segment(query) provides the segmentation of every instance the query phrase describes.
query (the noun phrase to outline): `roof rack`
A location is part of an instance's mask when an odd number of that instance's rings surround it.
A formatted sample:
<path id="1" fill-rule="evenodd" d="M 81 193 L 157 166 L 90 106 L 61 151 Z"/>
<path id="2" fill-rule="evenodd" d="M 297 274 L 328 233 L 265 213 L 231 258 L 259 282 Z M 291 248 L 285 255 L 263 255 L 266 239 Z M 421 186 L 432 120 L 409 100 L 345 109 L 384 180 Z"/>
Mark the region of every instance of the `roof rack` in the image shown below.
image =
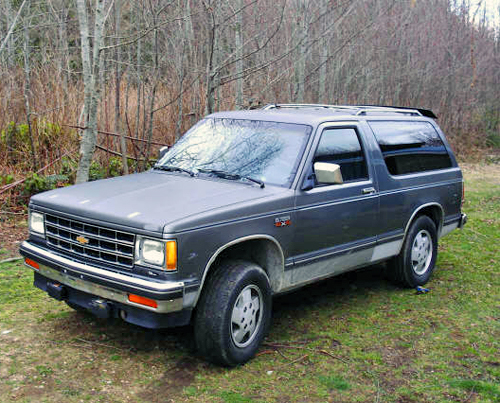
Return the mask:
<path id="1" fill-rule="evenodd" d="M 317 108 L 338 109 L 349 109 L 350 107 L 332 105 L 322 104 L 298 104 L 292 103 L 288 104 L 284 104 L 272 103 L 274 104 L 269 104 L 265 105 L 262 109 L 267 110 L 271 109 L 286 108 Z"/>
<path id="2" fill-rule="evenodd" d="M 416 109 L 404 109 L 393 107 L 359 107 L 359 109 L 356 113 L 356 115 L 366 115 L 369 113 L 398 113 L 415 116 L 424 116 Z"/>
<path id="3" fill-rule="evenodd" d="M 437 120 L 437 116 L 430 110 L 418 108 L 374 105 L 338 105 L 316 104 L 279 104 L 275 103 L 266 105 L 261 109 L 266 110 L 284 108 L 322 108 L 335 110 L 348 111 L 356 115 L 366 115 L 370 113 L 398 113 L 408 115 L 429 117 Z"/>

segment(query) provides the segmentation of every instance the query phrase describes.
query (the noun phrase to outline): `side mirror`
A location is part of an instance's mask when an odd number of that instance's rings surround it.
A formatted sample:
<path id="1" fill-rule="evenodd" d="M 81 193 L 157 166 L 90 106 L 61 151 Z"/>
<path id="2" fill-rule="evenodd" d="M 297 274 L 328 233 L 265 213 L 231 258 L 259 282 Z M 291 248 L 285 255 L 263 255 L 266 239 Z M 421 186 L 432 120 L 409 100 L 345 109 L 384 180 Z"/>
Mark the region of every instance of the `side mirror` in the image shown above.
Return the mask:
<path id="1" fill-rule="evenodd" d="M 337 164 L 331 163 L 317 162 L 313 164 L 316 177 L 318 183 L 327 184 L 342 184 L 343 182 L 340 166 Z"/>
<path id="2" fill-rule="evenodd" d="M 170 148 L 170 146 L 164 146 L 159 149 L 158 157 L 158 161 L 159 160 L 167 153 Z"/>

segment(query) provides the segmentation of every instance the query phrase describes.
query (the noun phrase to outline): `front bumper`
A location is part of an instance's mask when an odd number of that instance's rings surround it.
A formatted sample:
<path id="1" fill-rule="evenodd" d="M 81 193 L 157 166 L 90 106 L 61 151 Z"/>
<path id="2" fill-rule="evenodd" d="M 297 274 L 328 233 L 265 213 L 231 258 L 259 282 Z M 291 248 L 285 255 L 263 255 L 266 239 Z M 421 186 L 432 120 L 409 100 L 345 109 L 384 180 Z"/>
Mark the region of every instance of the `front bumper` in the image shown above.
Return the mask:
<path id="1" fill-rule="evenodd" d="M 38 263 L 39 270 L 27 265 L 35 271 L 35 285 L 46 291 L 49 283 L 61 284 L 71 289 L 79 292 L 68 292 L 64 299 L 82 306 L 82 300 L 88 300 L 94 296 L 111 302 L 122 310 L 138 313 L 148 311 L 153 314 L 169 314 L 182 311 L 184 304 L 184 296 L 185 286 L 183 282 L 176 282 L 154 281 L 135 276 L 120 273 L 75 261 L 25 240 L 20 247 L 20 254 Z M 155 300 L 157 304 L 156 308 L 129 301 L 129 293 Z M 70 296 L 77 296 L 85 295 L 89 298 L 71 301 Z M 163 327 L 161 326 L 146 326 L 150 327 Z"/>

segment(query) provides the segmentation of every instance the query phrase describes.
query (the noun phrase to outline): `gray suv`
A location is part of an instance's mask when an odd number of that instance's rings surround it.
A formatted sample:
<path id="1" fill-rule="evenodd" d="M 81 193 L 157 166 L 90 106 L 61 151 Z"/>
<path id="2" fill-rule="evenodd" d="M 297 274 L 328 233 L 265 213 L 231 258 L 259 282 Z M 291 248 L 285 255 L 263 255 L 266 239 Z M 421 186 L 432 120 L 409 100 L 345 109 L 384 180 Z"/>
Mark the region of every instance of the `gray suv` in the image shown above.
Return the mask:
<path id="1" fill-rule="evenodd" d="M 29 239 L 19 247 L 27 265 L 34 270 L 34 285 L 77 310 L 87 310 L 102 318 L 116 317 L 147 328 L 181 326 L 193 322 L 195 338 L 199 351 L 209 360 L 229 367 L 249 360 L 256 352 L 270 326 L 273 296 L 343 272 L 386 261 L 392 278 L 403 286 L 413 287 L 426 284 L 435 267 L 438 239 L 467 222 L 461 211 L 463 182 L 461 170 L 431 110 L 390 107 L 274 104 L 260 110 L 215 113 L 201 120 L 161 157 L 151 171 L 53 190 L 32 197 L 29 206 Z"/>

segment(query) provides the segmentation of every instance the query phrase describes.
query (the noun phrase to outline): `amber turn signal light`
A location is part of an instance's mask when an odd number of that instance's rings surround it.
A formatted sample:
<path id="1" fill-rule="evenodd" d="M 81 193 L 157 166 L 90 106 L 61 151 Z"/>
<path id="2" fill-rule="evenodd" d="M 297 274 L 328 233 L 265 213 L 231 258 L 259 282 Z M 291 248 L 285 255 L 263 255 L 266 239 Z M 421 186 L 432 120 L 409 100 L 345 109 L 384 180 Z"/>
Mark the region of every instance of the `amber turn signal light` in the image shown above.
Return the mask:
<path id="1" fill-rule="evenodd" d="M 35 269 L 35 270 L 39 270 L 40 269 L 39 264 L 31 259 L 27 258 L 25 258 L 25 264 Z"/>
<path id="2" fill-rule="evenodd" d="M 177 266 L 177 245 L 176 241 L 167 241 L 166 244 L 166 270 L 176 270 Z"/>
<path id="3" fill-rule="evenodd" d="M 133 294 L 128 294 L 128 298 L 130 302 L 132 302 L 154 308 L 158 307 L 157 301 L 148 298 Z"/>

